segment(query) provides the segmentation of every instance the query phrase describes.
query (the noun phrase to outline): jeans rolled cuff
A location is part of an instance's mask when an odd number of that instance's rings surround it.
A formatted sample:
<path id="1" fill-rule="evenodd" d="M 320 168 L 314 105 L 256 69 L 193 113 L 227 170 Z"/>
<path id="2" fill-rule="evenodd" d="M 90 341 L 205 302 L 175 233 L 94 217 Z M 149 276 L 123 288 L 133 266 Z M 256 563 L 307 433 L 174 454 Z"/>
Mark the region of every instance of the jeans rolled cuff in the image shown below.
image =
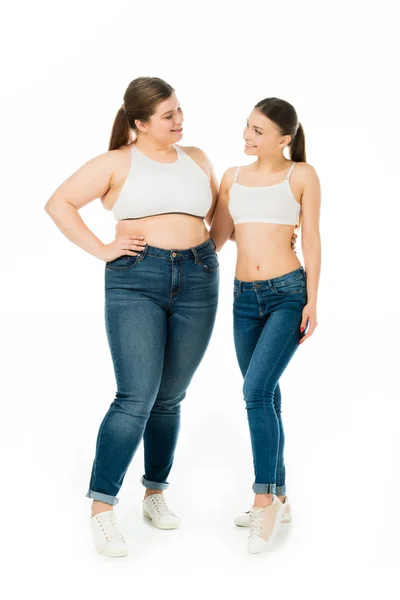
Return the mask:
<path id="1" fill-rule="evenodd" d="M 276 488 L 275 494 L 278 496 L 286 496 L 287 494 L 287 490 L 286 485 L 282 485 L 282 486 L 277 485 Z"/>
<path id="2" fill-rule="evenodd" d="M 140 481 L 147 489 L 161 490 L 165 490 L 168 488 L 169 484 L 167 483 L 163 483 L 151 481 L 147 480 L 143 475 Z"/>
<path id="3" fill-rule="evenodd" d="M 85 496 L 94 500 L 95 500 L 114 505 L 118 504 L 119 500 L 120 499 L 115 496 L 113 496 L 91 490 L 89 489 Z"/>
<path id="4" fill-rule="evenodd" d="M 254 493 L 257 494 L 276 494 L 276 487 L 277 487 L 275 483 L 268 483 L 264 484 L 258 483 L 254 483 L 252 487 Z"/>

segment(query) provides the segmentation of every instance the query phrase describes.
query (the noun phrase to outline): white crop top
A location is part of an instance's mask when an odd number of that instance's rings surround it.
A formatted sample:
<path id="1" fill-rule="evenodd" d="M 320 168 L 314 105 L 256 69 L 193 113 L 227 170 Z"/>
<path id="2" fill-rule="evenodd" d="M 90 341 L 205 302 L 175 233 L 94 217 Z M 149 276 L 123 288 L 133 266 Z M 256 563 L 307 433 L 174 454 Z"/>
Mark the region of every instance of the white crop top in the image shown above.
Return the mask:
<path id="1" fill-rule="evenodd" d="M 238 166 L 235 176 L 234 182 L 231 188 L 229 196 L 229 211 L 235 224 L 251 222 L 259 222 L 296 225 L 301 206 L 295 199 L 291 191 L 289 180 L 290 175 L 296 163 L 293 163 L 291 166 L 285 179 L 280 183 L 268 186 L 244 186 L 236 183 L 240 168 Z"/>
<path id="2" fill-rule="evenodd" d="M 181 213 L 204 218 L 212 205 L 212 193 L 208 176 L 198 164 L 181 149 L 175 145 L 173 145 L 177 152 L 177 160 L 173 163 L 161 163 L 146 156 L 132 144 L 130 168 L 119 195 L 112 208 L 115 220 L 134 219 L 169 213 Z"/>

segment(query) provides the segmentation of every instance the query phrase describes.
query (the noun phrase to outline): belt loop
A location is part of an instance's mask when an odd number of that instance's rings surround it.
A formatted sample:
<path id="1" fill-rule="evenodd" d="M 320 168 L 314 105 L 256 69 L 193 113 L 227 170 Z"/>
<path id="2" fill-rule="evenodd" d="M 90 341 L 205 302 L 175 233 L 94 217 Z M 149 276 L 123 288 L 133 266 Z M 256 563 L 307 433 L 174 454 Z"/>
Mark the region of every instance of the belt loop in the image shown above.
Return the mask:
<path id="1" fill-rule="evenodd" d="M 216 250 L 216 246 L 214 242 L 214 241 L 210 235 L 210 241 L 211 239 L 214 249 L 215 250 Z"/>
<path id="2" fill-rule="evenodd" d="M 145 254 L 147 254 L 148 250 L 148 244 L 146 244 L 146 245 L 142 251 L 140 252 L 139 256 L 139 260 L 142 261 L 144 260 Z"/>
<path id="3" fill-rule="evenodd" d="M 199 260 L 198 254 L 196 248 L 192 247 L 194 248 L 191 248 L 192 251 L 194 255 L 195 259 L 195 264 L 197 264 Z"/>

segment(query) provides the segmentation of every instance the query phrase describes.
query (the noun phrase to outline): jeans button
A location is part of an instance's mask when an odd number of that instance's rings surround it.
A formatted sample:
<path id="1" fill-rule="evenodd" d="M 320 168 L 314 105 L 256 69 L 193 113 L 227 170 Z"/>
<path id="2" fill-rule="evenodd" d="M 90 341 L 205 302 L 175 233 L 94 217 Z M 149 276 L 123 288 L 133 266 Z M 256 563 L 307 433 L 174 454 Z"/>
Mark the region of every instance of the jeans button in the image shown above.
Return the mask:
<path id="1" fill-rule="evenodd" d="M 176 258 L 174 257 L 176 257 L 176 253 L 174 252 L 172 252 L 172 257 Z"/>

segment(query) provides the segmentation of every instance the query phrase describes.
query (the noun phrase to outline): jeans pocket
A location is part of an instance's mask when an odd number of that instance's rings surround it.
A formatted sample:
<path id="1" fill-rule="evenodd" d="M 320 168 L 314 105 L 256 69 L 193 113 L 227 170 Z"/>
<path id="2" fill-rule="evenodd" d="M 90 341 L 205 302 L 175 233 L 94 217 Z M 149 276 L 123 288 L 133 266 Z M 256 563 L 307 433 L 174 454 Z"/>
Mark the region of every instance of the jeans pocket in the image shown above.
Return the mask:
<path id="1" fill-rule="evenodd" d="M 216 250 L 211 252 L 207 252 L 207 254 L 202 255 L 198 254 L 198 263 L 202 266 L 204 270 L 209 272 L 216 271 L 219 267 L 219 261 L 218 256 Z"/>
<path id="2" fill-rule="evenodd" d="M 115 270 L 128 269 L 133 267 L 137 264 L 140 257 L 139 255 L 134 256 L 128 255 L 123 255 L 111 261 L 105 263 L 107 269 Z"/>
<path id="3" fill-rule="evenodd" d="M 304 274 L 302 271 L 298 271 L 284 279 L 273 283 L 273 287 L 274 291 L 277 295 L 284 295 L 305 292 L 306 290 L 306 279 Z"/>
<path id="4" fill-rule="evenodd" d="M 278 288 L 274 286 L 274 290 L 277 295 L 281 296 L 298 293 L 302 293 L 306 292 L 306 288 L 305 283 L 304 283 L 300 281 L 299 282 L 293 283 L 289 283 L 279 287 Z"/>

